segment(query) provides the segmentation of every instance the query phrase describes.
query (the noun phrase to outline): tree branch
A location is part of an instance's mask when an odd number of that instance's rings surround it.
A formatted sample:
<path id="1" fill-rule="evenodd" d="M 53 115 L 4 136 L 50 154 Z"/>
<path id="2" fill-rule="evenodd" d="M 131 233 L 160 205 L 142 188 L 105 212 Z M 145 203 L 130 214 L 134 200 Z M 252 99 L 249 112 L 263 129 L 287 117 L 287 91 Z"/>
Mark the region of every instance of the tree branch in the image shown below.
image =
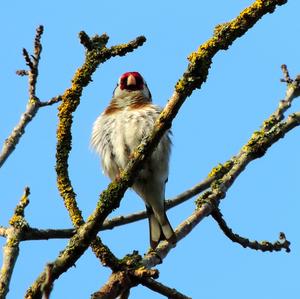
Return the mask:
<path id="1" fill-rule="evenodd" d="M 82 248 L 75 248 L 70 243 L 69 251 L 71 248 L 72 254 L 66 252 L 58 258 L 61 262 L 53 263 L 53 268 L 50 270 L 53 281 L 63 272 L 67 270 L 81 255 L 90 243 L 95 254 L 101 261 L 103 265 L 109 265 L 115 272 L 119 267 L 119 261 L 102 242 L 100 238 L 96 236 L 95 230 L 93 237 L 87 241 L 83 227 L 91 225 L 84 222 L 81 212 L 77 205 L 76 196 L 69 178 L 68 169 L 68 159 L 71 148 L 71 139 L 72 141 L 71 129 L 73 118 L 72 114 L 76 109 L 80 102 L 80 98 L 84 87 L 91 81 L 91 77 L 99 65 L 114 56 L 122 56 L 140 46 L 145 42 L 145 38 L 141 36 L 127 44 L 123 44 L 106 49 L 106 44 L 108 40 L 107 35 L 99 36 L 97 35 L 88 41 L 93 44 L 91 50 L 87 49 L 85 61 L 83 65 L 76 72 L 72 80 L 72 86 L 63 93 L 62 98 L 62 102 L 59 108 L 59 122 L 57 130 L 57 141 L 56 162 L 57 182 L 58 188 L 74 226 L 78 229 L 78 232 L 73 238 L 77 239 L 79 237 Z M 26 292 L 26 298 L 42 298 L 41 286 L 46 277 L 44 271 L 33 286 Z M 82 31 L 79 35 L 82 43 L 87 47 L 86 34 Z"/>
<path id="2" fill-rule="evenodd" d="M 206 179 L 189 189 L 185 191 L 173 198 L 166 201 L 166 210 L 170 209 L 182 203 L 205 190 L 210 187 L 210 184 L 216 179 L 221 178 L 222 173 L 220 170 L 221 165 L 217 165 L 219 166 L 214 167 Z M 41 240 L 58 239 L 62 239 L 71 238 L 76 233 L 76 229 L 72 228 L 66 229 L 41 229 L 29 227 L 23 233 L 21 241 Z M 146 211 L 140 211 L 124 216 L 123 215 L 117 216 L 111 219 L 105 220 L 100 230 L 102 231 L 112 229 L 116 227 L 135 222 L 147 218 L 147 214 Z M 6 237 L 6 230 L 7 228 L 0 226 L 0 236 Z M 223 165 L 223 169 L 225 169 Z"/>
<path id="3" fill-rule="evenodd" d="M 27 228 L 22 237 L 21 241 L 41 240 L 58 239 L 65 239 L 70 238 L 76 233 L 76 229 L 40 229 L 34 228 L 28 227 L 30 228 Z"/>
<path id="4" fill-rule="evenodd" d="M 191 299 L 191 297 L 188 297 L 176 290 L 176 289 L 168 287 L 161 283 L 156 281 L 156 280 L 149 278 L 141 278 L 140 280 L 141 284 L 152 290 L 165 296 L 168 298 L 177 299 Z"/>
<path id="5" fill-rule="evenodd" d="M 284 119 L 284 114 L 291 106 L 294 99 L 300 95 L 300 75 L 298 75 L 295 79 L 291 79 L 286 65 L 284 63 L 281 67 L 283 72 L 284 78 L 285 79 L 281 79 L 281 82 L 285 82 L 287 83 L 287 87 L 285 97 L 284 99 L 280 101 L 278 107 L 274 113 L 270 116 L 268 120 L 264 122 L 262 128 L 266 131 L 270 130 L 274 125 L 278 123 L 282 120 Z"/>
<path id="6" fill-rule="evenodd" d="M 26 64 L 29 68 L 29 71 L 23 70 L 17 71 L 17 74 L 23 76 L 28 74 L 28 86 L 29 98 L 25 112 L 21 116 L 19 123 L 15 127 L 4 143 L 0 155 L 0 169 L 7 159 L 14 150 L 20 139 L 23 135 L 26 127 L 38 112 L 39 108 L 45 106 L 53 104 L 55 98 L 47 102 L 41 102 L 36 95 L 36 86 L 38 74 L 38 67 L 40 59 L 41 51 L 42 51 L 41 38 L 44 29 L 41 25 L 37 27 L 34 45 L 34 54 L 31 58 L 27 50 L 23 48 L 23 54 Z"/>
<path id="7" fill-rule="evenodd" d="M 62 98 L 61 96 L 58 96 L 54 97 L 49 100 L 44 102 L 40 101 L 39 106 L 40 107 L 49 106 L 59 102 L 63 99 Z"/>
<path id="8" fill-rule="evenodd" d="M 211 190 L 203 193 L 196 201 L 197 205 L 196 211 L 176 228 L 177 243 L 183 238 L 205 217 L 212 213 L 218 206 L 221 199 L 225 198 L 227 190 L 231 187 L 235 180 L 242 172 L 250 162 L 262 156 L 266 151 L 270 147 L 292 129 L 300 125 L 300 112 L 292 114 L 284 121 L 275 125 L 268 133 L 264 133 L 265 135 L 254 133 L 248 143 L 243 147 L 239 153 L 230 160 L 234 165 L 223 177 L 212 184 Z M 154 252 L 150 251 L 143 259 L 142 263 L 145 267 L 150 268 L 162 262 L 172 248 L 172 245 L 167 242 L 161 242 Z M 282 237 L 283 243 L 286 241 Z M 258 132 L 263 132 L 263 128 L 262 130 Z M 225 164 L 229 162 L 228 160 Z"/>
<path id="9" fill-rule="evenodd" d="M 170 209 L 182 203 L 205 190 L 210 187 L 211 183 L 222 176 L 222 171 L 220 171 L 220 168 L 227 169 L 231 165 L 227 165 L 226 167 L 219 165 L 214 167 L 206 179 L 189 189 L 185 191 L 173 198 L 166 201 L 166 210 Z M 41 240 L 58 239 L 62 239 L 71 238 L 76 233 L 76 229 L 72 228 L 66 229 L 41 229 L 29 227 L 24 232 L 21 241 Z M 127 215 L 122 215 L 114 217 L 115 218 L 105 220 L 100 230 L 100 231 L 112 229 L 116 227 L 135 222 L 147 218 L 147 214 L 146 211 L 140 211 Z M 0 236 L 6 237 L 6 228 L 0 226 Z"/>
<path id="10" fill-rule="evenodd" d="M 262 242 L 254 241 L 250 241 L 249 239 L 242 237 L 237 234 L 234 233 L 228 226 L 223 218 L 222 214 L 218 208 L 216 208 L 211 214 L 212 216 L 216 221 L 223 232 L 230 240 L 239 244 L 245 248 L 248 248 L 256 250 L 260 250 L 264 252 L 267 251 L 271 252 L 274 251 L 280 251 L 285 248 L 286 252 L 290 252 L 290 243 L 286 238 L 284 233 L 280 233 L 279 236 L 279 240 L 273 243 L 272 243 L 268 241 L 260 241 Z"/>
<path id="11" fill-rule="evenodd" d="M 132 265 L 128 265 L 128 269 L 112 273 L 108 281 L 99 291 L 92 294 L 91 299 L 107 299 L 116 298 L 119 296 L 124 296 L 128 295 L 131 287 L 138 285 L 140 280 L 150 278 L 158 278 L 158 271 L 154 269 L 147 269 L 143 267 L 140 267 L 136 269 L 129 268 Z"/>
<path id="12" fill-rule="evenodd" d="M 25 207 L 30 203 L 28 198 L 30 191 L 28 187 L 26 187 L 23 195 L 20 201 L 15 210 L 14 214 L 10 220 L 10 227 L 5 230 L 6 238 L 7 238 L 6 243 L 3 248 L 3 262 L 2 267 L 0 273 L 0 299 L 5 299 L 6 296 L 9 290 L 9 286 L 14 267 L 19 254 L 19 244 L 21 240 L 23 232 L 28 225 L 24 217 L 24 211 Z"/>

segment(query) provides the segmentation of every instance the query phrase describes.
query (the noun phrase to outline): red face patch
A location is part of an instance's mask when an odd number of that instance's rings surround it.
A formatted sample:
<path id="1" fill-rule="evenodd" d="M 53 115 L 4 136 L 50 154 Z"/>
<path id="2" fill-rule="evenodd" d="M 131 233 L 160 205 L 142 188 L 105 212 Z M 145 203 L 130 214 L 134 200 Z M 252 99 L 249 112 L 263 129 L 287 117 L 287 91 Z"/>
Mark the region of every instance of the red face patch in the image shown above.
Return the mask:
<path id="1" fill-rule="evenodd" d="M 143 79 L 141 75 L 137 72 L 127 72 L 123 74 L 120 79 L 120 89 L 123 90 L 125 89 L 131 91 L 138 90 L 142 90 L 144 86 Z M 134 76 L 135 80 L 136 80 L 136 84 L 134 85 L 129 85 L 127 84 L 127 80 L 130 75 Z"/>

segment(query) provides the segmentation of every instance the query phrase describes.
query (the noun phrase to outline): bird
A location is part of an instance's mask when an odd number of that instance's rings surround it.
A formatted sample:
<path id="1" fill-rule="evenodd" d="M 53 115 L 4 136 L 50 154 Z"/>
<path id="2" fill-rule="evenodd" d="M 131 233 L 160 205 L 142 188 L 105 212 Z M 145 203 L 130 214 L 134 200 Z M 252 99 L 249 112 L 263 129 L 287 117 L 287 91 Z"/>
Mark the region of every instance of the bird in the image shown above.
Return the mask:
<path id="1" fill-rule="evenodd" d="M 104 173 L 112 180 L 119 177 L 121 172 L 127 165 L 131 157 L 133 152 L 141 142 L 152 130 L 162 108 L 152 103 L 152 97 L 146 82 L 139 72 L 131 71 L 121 75 L 115 88 L 109 105 L 97 118 L 93 125 L 91 139 L 91 146 L 101 158 L 102 166 Z M 165 185 L 168 179 L 169 167 L 169 161 L 171 150 L 170 129 L 163 136 L 150 157 L 145 161 L 144 165 L 133 182 L 132 189 L 141 197 L 145 204 L 148 217 L 150 236 L 150 247 L 155 250 L 161 240 L 166 240 L 176 245 L 176 235 L 166 215 L 165 202 Z"/>

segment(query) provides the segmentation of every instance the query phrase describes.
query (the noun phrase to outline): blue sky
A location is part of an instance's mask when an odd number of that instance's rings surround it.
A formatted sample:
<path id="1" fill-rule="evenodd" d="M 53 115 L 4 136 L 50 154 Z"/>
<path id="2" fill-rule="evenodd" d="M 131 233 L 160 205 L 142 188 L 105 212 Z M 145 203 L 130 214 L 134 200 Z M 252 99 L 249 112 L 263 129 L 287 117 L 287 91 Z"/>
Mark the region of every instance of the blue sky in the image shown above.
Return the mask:
<path id="1" fill-rule="evenodd" d="M 84 51 L 77 37 L 79 31 L 84 30 L 91 35 L 106 32 L 110 37 L 109 45 L 126 42 L 141 34 L 148 39 L 145 45 L 127 56 L 112 59 L 100 67 L 93 76 L 93 81 L 84 91 L 81 104 L 75 114 L 73 133 L 73 148 L 70 158 L 70 174 L 80 207 L 86 217 L 92 212 L 100 192 L 110 181 L 102 175 L 98 157 L 89 149 L 89 141 L 92 123 L 108 103 L 119 76 L 126 71 L 139 71 L 146 79 L 155 103 L 163 106 L 171 95 L 175 84 L 186 68 L 188 54 L 211 36 L 214 26 L 230 20 L 253 1 L 214 0 L 210 1 L 154 1 L 146 3 L 139 1 L 41 1 L 3 1 L 0 5 L 0 26 L 1 30 L 0 69 L 1 100 L 0 121 L 0 142 L 2 143 L 16 124 L 25 108 L 28 96 L 26 78 L 15 76 L 15 70 L 25 68 L 21 50 L 24 46 L 31 52 L 36 27 L 42 23 L 46 29 L 42 39 L 43 48 L 37 94 L 41 100 L 45 100 L 62 93 L 69 86 L 74 71 L 83 63 Z M 264 253 L 242 248 L 226 238 L 211 218 L 206 219 L 168 255 L 163 264 L 158 266 L 161 282 L 175 288 L 193 298 L 286 298 L 296 298 L 300 291 L 299 280 L 300 243 L 299 232 L 299 129 L 295 129 L 271 148 L 263 158 L 255 161 L 241 174 L 221 204 L 223 215 L 234 231 L 251 239 L 275 241 L 280 231 L 284 231 L 291 242 L 291 253 Z M 284 97 L 285 85 L 278 80 L 282 77 L 280 65 L 286 63 L 293 77 L 300 72 L 299 47 L 299 25 L 297 21 L 300 5 L 297 0 L 290 0 L 288 4 L 278 8 L 274 14 L 266 16 L 244 36 L 236 41 L 227 51 L 222 51 L 215 57 L 206 83 L 187 100 L 173 124 L 173 149 L 166 197 L 170 198 L 191 187 L 206 177 L 211 168 L 236 154 L 262 122 L 276 109 L 279 100 Z M 55 156 L 57 113 L 56 106 L 42 108 L 30 125 L 14 153 L 0 170 L 0 190 L 1 198 L 0 225 L 6 225 L 26 185 L 31 187 L 30 205 L 26 208 L 26 218 L 32 227 L 47 228 L 68 228 L 72 226 L 56 187 Z M 43 269 L 46 263 L 53 260 L 66 245 L 66 240 L 23 242 L 11 284 L 11 290 L 7 298 L 22 298 L 27 288 Z M 106 281 L 110 271 L 101 267 L 89 249 L 76 264 L 55 283 L 51 298 L 87 298 Z M 119 258 L 136 249 L 142 254 L 148 249 L 148 223 L 143 221 L 100 234 L 104 241 Z M 113 215 L 127 214 L 144 208 L 143 203 L 132 191 L 128 191 L 119 208 Z M 194 199 L 182 205 L 167 212 L 174 228 L 194 210 Z M 132 289 L 131 298 L 163 298 L 143 287 Z M 299 111 L 299 99 L 290 111 Z M 4 245 L 4 239 L 0 239 L 0 246 Z"/>

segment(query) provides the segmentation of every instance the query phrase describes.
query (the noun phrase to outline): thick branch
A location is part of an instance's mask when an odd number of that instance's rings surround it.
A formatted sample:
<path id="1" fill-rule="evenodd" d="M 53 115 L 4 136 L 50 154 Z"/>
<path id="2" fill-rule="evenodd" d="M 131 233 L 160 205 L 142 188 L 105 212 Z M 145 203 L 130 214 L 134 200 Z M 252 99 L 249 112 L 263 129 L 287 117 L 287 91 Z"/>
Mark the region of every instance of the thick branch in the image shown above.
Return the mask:
<path id="1" fill-rule="evenodd" d="M 130 269 L 129 265 L 129 269 L 116 272 L 112 273 L 108 281 L 99 291 L 92 294 L 91 299 L 107 299 L 116 298 L 120 296 L 128 295 L 131 288 L 139 284 L 142 279 L 154 278 L 158 278 L 158 271 L 154 269 L 147 269 L 142 267 L 135 269 Z"/>

